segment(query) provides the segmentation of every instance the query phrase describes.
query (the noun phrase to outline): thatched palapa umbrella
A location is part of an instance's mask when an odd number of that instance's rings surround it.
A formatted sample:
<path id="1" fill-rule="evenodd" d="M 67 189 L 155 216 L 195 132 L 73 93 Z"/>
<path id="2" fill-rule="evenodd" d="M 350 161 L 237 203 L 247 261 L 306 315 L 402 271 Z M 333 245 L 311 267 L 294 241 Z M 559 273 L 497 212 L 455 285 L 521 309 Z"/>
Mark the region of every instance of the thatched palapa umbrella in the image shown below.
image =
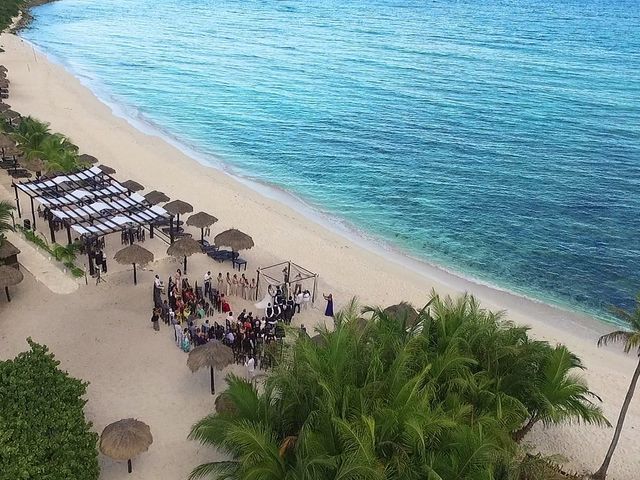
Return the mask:
<path id="1" fill-rule="evenodd" d="M 412 328 L 417 324 L 418 318 L 418 313 L 414 307 L 410 304 L 406 302 L 401 302 L 401 303 L 394 305 L 388 307 L 383 310 L 384 313 L 394 318 L 399 321 L 404 323 L 407 328 Z"/>
<path id="2" fill-rule="evenodd" d="M 37 173 L 45 170 L 46 166 L 45 162 L 39 158 L 35 157 L 36 158 L 30 158 L 21 162 L 23 166 L 29 170 Z"/>
<path id="3" fill-rule="evenodd" d="M 162 192 L 155 190 L 143 196 L 149 204 L 154 205 L 155 205 L 159 203 L 168 202 L 170 199 L 167 195 Z"/>
<path id="4" fill-rule="evenodd" d="M 11 108 L 10 105 L 6 104 L 7 103 L 0 102 L 0 112 L 3 112 L 9 110 Z"/>
<path id="5" fill-rule="evenodd" d="M 143 265 L 153 262 L 154 256 L 152 252 L 136 244 L 132 244 L 120 250 L 115 254 L 114 258 L 118 263 L 126 265 L 127 264 L 133 264 L 134 280 L 134 285 L 137 285 L 137 277 L 136 264 Z"/>
<path id="6" fill-rule="evenodd" d="M 4 65 L 0 65 L 0 71 L 2 72 L 6 72 L 8 71 L 6 67 Z"/>
<path id="7" fill-rule="evenodd" d="M 139 183 L 132 180 L 128 180 L 126 181 L 121 183 L 121 185 L 131 192 L 136 192 L 144 189 L 144 186 Z"/>
<path id="8" fill-rule="evenodd" d="M 194 372 L 204 367 L 209 367 L 211 375 L 211 395 L 215 394 L 215 386 L 214 369 L 220 370 L 233 363 L 234 357 L 232 349 L 226 346 L 217 340 L 211 340 L 205 344 L 195 347 L 189 354 L 187 361 L 187 365 L 193 373 Z"/>
<path id="9" fill-rule="evenodd" d="M 111 167 L 104 165 L 99 165 L 98 167 L 103 173 L 107 175 L 111 175 L 116 173 L 116 170 Z"/>
<path id="10" fill-rule="evenodd" d="M 237 408 L 235 404 L 228 393 L 224 392 L 218 395 L 214 403 L 215 407 L 217 413 L 228 414 L 233 414 L 237 412 Z"/>
<path id="11" fill-rule="evenodd" d="M 201 244 L 204 240 L 204 229 L 214 224 L 218 219 L 211 215 L 204 212 L 199 212 L 192 215 L 187 219 L 186 224 L 201 229 Z"/>
<path id="12" fill-rule="evenodd" d="M 177 215 L 177 226 L 179 229 L 180 221 L 180 215 L 188 213 L 193 212 L 193 207 L 189 204 L 181 200 L 174 200 L 164 205 L 164 209 L 168 211 L 171 215 Z M 171 220 L 170 227 L 170 232 L 171 240 L 173 243 L 173 223 Z"/>
<path id="13" fill-rule="evenodd" d="M 21 116 L 21 114 L 13 110 L 9 109 L 0 114 L 2 117 L 10 121 L 14 119 L 22 117 Z"/>
<path id="14" fill-rule="evenodd" d="M 4 287 L 8 303 L 11 299 L 9 292 L 9 286 L 13 286 L 18 284 L 23 281 L 23 273 L 19 270 L 13 267 L 5 265 L 1 265 L 0 268 L 0 287 Z"/>
<path id="15" fill-rule="evenodd" d="M 98 159 L 94 156 L 87 154 L 82 154 L 78 156 L 78 161 L 83 164 L 93 165 L 97 163 L 98 163 Z"/>
<path id="16" fill-rule="evenodd" d="M 8 135 L 0 134 L 0 148 L 2 151 L 3 156 L 8 154 L 5 152 L 9 149 L 14 149 L 16 148 L 16 144 L 14 140 L 10 137 Z"/>
<path id="17" fill-rule="evenodd" d="M 230 247 L 235 252 L 252 248 L 254 245 L 253 239 L 248 235 L 236 229 L 229 229 L 217 235 L 214 239 L 214 244 L 219 247 L 226 246 Z"/>
<path id="18" fill-rule="evenodd" d="M 128 472 L 132 473 L 132 466 L 131 459 L 141 453 L 147 451 L 149 447 L 153 442 L 153 438 L 148 425 L 136 419 L 130 418 L 120 420 L 111 424 L 104 428 L 100 438 L 99 448 L 102 453 L 115 460 L 127 460 L 128 464 Z"/>
<path id="19" fill-rule="evenodd" d="M 203 253 L 202 247 L 200 243 L 196 241 L 191 238 L 186 237 L 178 240 L 168 247 L 167 254 L 177 258 L 184 257 L 184 273 L 187 274 L 187 257 L 193 254 L 198 253 Z"/>

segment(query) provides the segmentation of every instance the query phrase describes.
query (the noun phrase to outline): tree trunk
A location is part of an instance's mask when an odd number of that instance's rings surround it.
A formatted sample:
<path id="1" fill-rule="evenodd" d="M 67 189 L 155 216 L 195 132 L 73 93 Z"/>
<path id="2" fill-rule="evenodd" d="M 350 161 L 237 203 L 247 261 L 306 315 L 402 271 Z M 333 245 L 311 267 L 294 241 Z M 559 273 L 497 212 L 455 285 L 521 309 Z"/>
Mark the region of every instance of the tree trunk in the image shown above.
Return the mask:
<path id="1" fill-rule="evenodd" d="M 634 394 L 637 383 L 640 376 L 640 358 L 639 360 L 633 376 L 619 415 L 613 438 L 602 465 L 596 473 L 591 477 L 596 480 L 605 480 L 611 460 L 618 443 L 625 419 L 630 403 Z"/>
<path id="2" fill-rule="evenodd" d="M 518 443 L 528 434 L 533 427 L 539 420 L 538 415 L 533 415 L 529 420 L 523 427 L 512 434 L 513 440 Z"/>

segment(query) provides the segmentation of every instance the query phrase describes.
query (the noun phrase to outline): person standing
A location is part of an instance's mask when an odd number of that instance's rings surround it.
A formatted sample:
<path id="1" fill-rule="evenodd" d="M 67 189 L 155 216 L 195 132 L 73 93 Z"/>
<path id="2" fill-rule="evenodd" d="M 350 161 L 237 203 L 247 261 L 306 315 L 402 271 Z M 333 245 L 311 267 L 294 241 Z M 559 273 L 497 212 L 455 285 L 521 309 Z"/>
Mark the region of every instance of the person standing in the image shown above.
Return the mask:
<path id="1" fill-rule="evenodd" d="M 236 296 L 238 296 L 239 292 L 238 285 L 238 279 L 237 274 L 234 274 L 232 280 L 232 290 L 231 295 Z"/>
<path id="2" fill-rule="evenodd" d="M 253 382 L 255 375 L 255 360 L 253 354 L 251 354 L 245 363 L 245 367 L 247 368 L 247 374 L 249 382 Z"/>
<path id="3" fill-rule="evenodd" d="M 220 294 L 224 292 L 224 279 L 222 273 L 220 272 L 217 277 L 217 286 L 218 294 Z"/>
<path id="4" fill-rule="evenodd" d="M 303 302 L 304 295 L 303 295 L 302 291 L 300 291 L 296 294 L 295 299 L 295 307 L 296 313 L 300 313 L 301 311 L 301 306 Z"/>
<path id="5" fill-rule="evenodd" d="M 229 271 L 226 275 L 225 295 L 228 297 L 231 293 L 232 286 L 232 282 Z"/>
<path id="6" fill-rule="evenodd" d="M 305 290 L 303 294 L 303 309 L 306 310 L 309 308 L 309 305 L 311 301 L 311 296 L 309 291 L 307 290 Z"/>
<path id="7" fill-rule="evenodd" d="M 256 300 L 256 285 L 255 278 L 252 278 L 250 283 L 249 286 L 249 299 L 252 300 Z"/>
<path id="8" fill-rule="evenodd" d="M 206 271 L 208 272 L 204 275 L 204 297 L 208 299 L 208 296 L 211 291 L 212 276 L 210 271 Z"/>
<path id="9" fill-rule="evenodd" d="M 245 274 L 242 274 L 240 280 L 239 279 L 240 284 L 241 298 L 245 299 L 246 301 L 247 297 L 247 293 L 248 281 L 246 278 Z"/>
<path id="10" fill-rule="evenodd" d="M 152 324 L 155 331 L 159 331 L 159 318 L 160 320 L 159 312 L 157 308 L 154 308 L 153 311 L 151 319 Z"/>
<path id="11" fill-rule="evenodd" d="M 333 298 L 331 293 L 327 295 L 323 293 L 323 296 L 327 302 L 327 305 L 325 311 L 325 316 L 333 317 L 334 316 L 333 305 Z"/>

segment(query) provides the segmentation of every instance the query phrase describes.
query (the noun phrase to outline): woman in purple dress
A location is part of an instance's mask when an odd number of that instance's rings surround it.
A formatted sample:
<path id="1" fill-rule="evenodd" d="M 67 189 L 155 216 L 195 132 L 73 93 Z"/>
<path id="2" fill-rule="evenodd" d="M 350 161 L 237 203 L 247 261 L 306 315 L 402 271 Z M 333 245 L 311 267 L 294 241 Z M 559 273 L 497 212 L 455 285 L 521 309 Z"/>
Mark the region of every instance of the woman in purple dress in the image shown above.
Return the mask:
<path id="1" fill-rule="evenodd" d="M 323 294 L 324 298 L 327 302 L 327 305 L 325 311 L 325 316 L 333 317 L 334 316 L 333 305 L 333 300 L 331 292 L 329 295 L 327 295 Z"/>

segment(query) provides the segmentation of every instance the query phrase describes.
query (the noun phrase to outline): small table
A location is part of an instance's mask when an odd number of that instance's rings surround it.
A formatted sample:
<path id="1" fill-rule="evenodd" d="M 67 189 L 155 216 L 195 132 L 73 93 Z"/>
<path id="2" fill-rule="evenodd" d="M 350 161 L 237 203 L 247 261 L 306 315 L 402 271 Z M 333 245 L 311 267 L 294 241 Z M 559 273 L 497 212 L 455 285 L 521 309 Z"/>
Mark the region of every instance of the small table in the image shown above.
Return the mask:
<path id="1" fill-rule="evenodd" d="M 241 269 L 241 266 L 245 266 L 244 267 L 245 272 L 247 268 L 247 261 L 239 257 L 232 259 L 232 263 L 234 270 L 237 265 L 238 271 L 242 270 Z"/>

